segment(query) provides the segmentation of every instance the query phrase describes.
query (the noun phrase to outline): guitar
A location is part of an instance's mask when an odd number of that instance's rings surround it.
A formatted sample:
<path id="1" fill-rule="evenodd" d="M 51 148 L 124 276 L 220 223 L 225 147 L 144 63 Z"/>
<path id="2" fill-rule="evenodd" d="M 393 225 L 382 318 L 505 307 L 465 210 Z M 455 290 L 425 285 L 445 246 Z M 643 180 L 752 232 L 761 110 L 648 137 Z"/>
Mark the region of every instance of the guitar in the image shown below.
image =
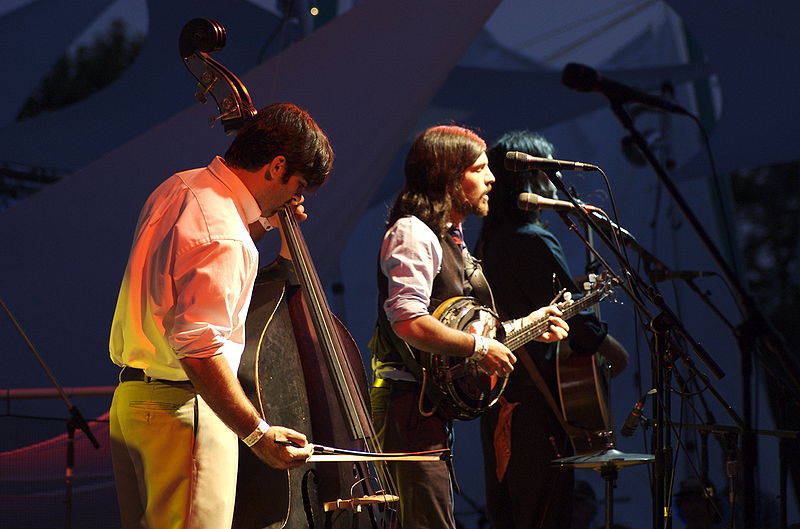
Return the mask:
<path id="1" fill-rule="evenodd" d="M 559 347 L 556 369 L 559 395 L 563 420 L 572 427 L 567 430 L 575 455 L 580 455 L 606 449 L 607 438 L 598 434 L 612 430 L 612 423 L 607 398 L 608 373 L 604 366 L 605 362 L 601 354 L 585 355 L 569 354 L 568 347 Z"/>
<path id="2" fill-rule="evenodd" d="M 470 420 L 475 419 L 495 404 L 505 389 L 508 381 L 507 376 L 490 375 L 481 369 L 477 361 L 472 358 L 430 353 L 415 350 L 417 359 L 427 380 L 426 394 L 436 407 L 439 414 L 447 419 L 458 420 Z M 512 324 L 520 320 L 511 320 L 502 324 L 496 313 L 482 304 L 475 298 L 467 296 L 458 296 L 446 300 L 435 309 L 432 315 L 448 327 L 497 339 L 512 351 L 521 347 L 545 333 L 549 328 L 549 318 L 545 317 L 521 326 Z M 556 304 L 563 313 L 562 318 L 566 320 L 605 298 L 612 293 L 613 279 L 593 275 L 585 285 L 586 291 L 584 296 L 576 300 L 572 299 L 571 293 L 564 293 L 564 300 Z M 507 333 L 505 327 L 512 327 Z"/>

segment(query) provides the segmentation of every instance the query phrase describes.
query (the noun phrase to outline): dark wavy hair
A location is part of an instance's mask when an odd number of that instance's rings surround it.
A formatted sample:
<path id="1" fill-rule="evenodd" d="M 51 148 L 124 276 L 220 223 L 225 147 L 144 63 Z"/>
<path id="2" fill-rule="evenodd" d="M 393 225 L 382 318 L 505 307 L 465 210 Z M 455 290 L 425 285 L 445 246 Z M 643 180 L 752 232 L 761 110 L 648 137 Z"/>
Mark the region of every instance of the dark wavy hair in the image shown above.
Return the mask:
<path id="1" fill-rule="evenodd" d="M 293 173 L 298 173 L 306 179 L 309 189 L 320 186 L 331 172 L 334 158 L 333 152 L 327 136 L 306 111 L 291 103 L 274 103 L 263 108 L 240 129 L 224 156 L 226 163 L 233 167 L 255 172 L 268 164 L 277 156 L 282 155 L 286 158 L 287 170 L 284 178 L 286 182 Z"/>
<path id="2" fill-rule="evenodd" d="M 542 158 L 553 157 L 555 149 L 550 142 L 538 133 L 522 130 L 506 132 L 487 151 L 489 166 L 496 179 L 491 192 L 489 213 L 483 222 L 483 231 L 490 230 L 501 224 L 519 225 L 531 222 L 539 222 L 539 210 L 524 211 L 517 208 L 517 198 L 520 193 L 529 192 L 550 198 L 555 198 L 555 189 L 544 172 L 539 170 L 520 172 L 512 172 L 506 169 L 504 163 L 506 154 L 511 151 L 518 151 Z"/>
<path id="3" fill-rule="evenodd" d="M 419 218 L 438 235 L 444 234 L 454 211 L 463 212 L 468 211 L 468 205 L 462 189 L 461 181 L 464 173 L 486 149 L 486 142 L 472 130 L 454 125 L 442 125 L 429 128 L 418 135 L 413 143 L 405 160 L 405 184 L 389 213 L 388 226 L 404 215 L 413 215 Z"/>

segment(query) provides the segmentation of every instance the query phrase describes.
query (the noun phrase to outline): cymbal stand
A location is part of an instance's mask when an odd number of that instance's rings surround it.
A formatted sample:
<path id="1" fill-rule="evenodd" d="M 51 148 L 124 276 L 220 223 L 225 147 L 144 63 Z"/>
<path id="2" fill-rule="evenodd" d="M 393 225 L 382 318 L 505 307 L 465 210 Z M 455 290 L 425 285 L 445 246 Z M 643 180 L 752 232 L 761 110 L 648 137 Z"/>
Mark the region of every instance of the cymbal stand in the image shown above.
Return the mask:
<path id="1" fill-rule="evenodd" d="M 598 471 L 605 483 L 604 504 L 605 511 L 604 516 L 604 529 L 610 529 L 613 525 L 613 493 L 619 469 L 628 466 L 650 463 L 654 461 L 654 456 L 649 454 L 627 454 L 615 449 L 614 434 L 612 430 L 599 434 L 606 438 L 606 448 L 598 452 L 556 459 L 552 463 L 559 466 L 567 466 L 575 468 L 586 468 Z"/>

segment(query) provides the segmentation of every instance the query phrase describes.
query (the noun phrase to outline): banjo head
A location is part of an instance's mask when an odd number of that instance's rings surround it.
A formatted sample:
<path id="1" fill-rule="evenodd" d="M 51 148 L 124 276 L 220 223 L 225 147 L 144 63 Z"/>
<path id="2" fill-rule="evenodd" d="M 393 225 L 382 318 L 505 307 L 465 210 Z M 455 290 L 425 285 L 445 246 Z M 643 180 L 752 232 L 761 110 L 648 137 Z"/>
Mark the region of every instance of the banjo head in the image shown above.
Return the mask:
<path id="1" fill-rule="evenodd" d="M 496 403 L 506 386 L 508 378 L 485 373 L 474 360 L 466 357 L 431 354 L 423 354 L 423 364 L 434 383 L 445 393 L 436 404 L 443 415 L 456 420 L 470 420 L 476 418 Z M 447 326 L 462 331 L 502 340 L 503 328 L 497 315 L 472 297 L 454 297 L 445 301 L 434 311 L 433 316 Z"/>

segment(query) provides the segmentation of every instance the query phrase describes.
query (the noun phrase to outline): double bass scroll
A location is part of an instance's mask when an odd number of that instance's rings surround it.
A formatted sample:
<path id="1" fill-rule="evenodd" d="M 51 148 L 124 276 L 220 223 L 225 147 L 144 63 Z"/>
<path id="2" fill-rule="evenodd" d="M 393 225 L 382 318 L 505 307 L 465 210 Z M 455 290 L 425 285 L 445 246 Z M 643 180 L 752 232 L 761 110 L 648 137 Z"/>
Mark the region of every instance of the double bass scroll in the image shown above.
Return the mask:
<path id="1" fill-rule="evenodd" d="M 253 105 L 247 89 L 235 75 L 208 55 L 222 49 L 226 42 L 226 32 L 224 27 L 214 20 L 205 18 L 196 18 L 185 24 L 179 38 L 179 47 L 180 55 L 187 69 L 198 80 L 198 92 L 194 95 L 199 102 L 206 103 L 208 94 L 213 98 L 220 114 L 212 117 L 210 123 L 220 120 L 227 135 L 234 134 L 243 124 L 248 119 L 255 116 L 257 112 Z"/>

